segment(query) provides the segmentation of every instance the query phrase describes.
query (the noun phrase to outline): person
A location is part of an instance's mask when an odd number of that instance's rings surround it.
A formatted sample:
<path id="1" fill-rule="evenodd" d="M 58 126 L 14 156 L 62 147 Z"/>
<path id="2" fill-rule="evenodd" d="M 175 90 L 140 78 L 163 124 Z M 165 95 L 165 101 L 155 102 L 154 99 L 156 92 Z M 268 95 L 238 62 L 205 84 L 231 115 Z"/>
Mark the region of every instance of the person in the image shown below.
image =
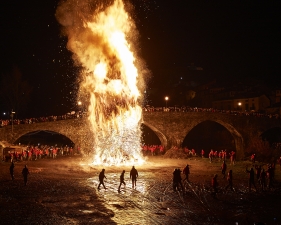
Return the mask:
<path id="1" fill-rule="evenodd" d="M 213 156 L 214 159 L 217 159 L 218 155 L 218 151 L 216 151 L 218 150 L 214 151 Z"/>
<path id="2" fill-rule="evenodd" d="M 118 190 L 120 193 L 120 189 L 122 184 L 126 185 L 125 181 L 124 183 L 124 178 L 125 170 L 123 170 L 120 176 L 120 184 Z"/>
<path id="3" fill-rule="evenodd" d="M 185 177 L 183 181 L 185 181 L 185 179 L 188 183 L 189 181 L 189 177 L 188 179 L 190 172 L 189 165 L 187 164 L 185 168 L 183 170 L 183 174 L 185 174 Z"/>
<path id="4" fill-rule="evenodd" d="M 256 156 L 257 155 L 253 154 L 251 156 L 251 160 L 253 164 L 255 164 Z"/>
<path id="5" fill-rule="evenodd" d="M 211 164 L 213 160 L 213 150 L 211 148 L 211 151 L 209 153 L 209 160 Z"/>
<path id="6" fill-rule="evenodd" d="M 227 157 L 227 152 L 226 148 L 223 152 L 223 160 L 226 161 Z"/>
<path id="7" fill-rule="evenodd" d="M 181 170 L 179 169 L 175 169 L 173 173 L 173 190 L 176 191 L 176 190 L 180 191 L 179 189 L 179 185 L 181 186 L 181 190 L 184 191 L 183 185 L 182 185 Z"/>
<path id="8" fill-rule="evenodd" d="M 130 172 L 130 179 L 132 179 L 132 188 L 136 187 L 136 181 L 138 177 L 138 172 L 135 168 L 134 166 L 133 166 Z"/>
<path id="9" fill-rule="evenodd" d="M 218 154 L 219 161 L 221 161 L 223 153 L 223 150 L 221 150 Z"/>
<path id="10" fill-rule="evenodd" d="M 226 163 L 225 162 L 224 160 L 221 166 L 221 171 L 223 175 L 223 178 L 225 178 L 225 174 L 227 167 Z"/>
<path id="11" fill-rule="evenodd" d="M 214 197 L 215 198 L 216 198 L 218 190 L 218 187 L 217 174 L 215 174 L 212 179 L 212 183 L 213 193 L 212 193 Z"/>
<path id="12" fill-rule="evenodd" d="M 29 174 L 29 170 L 28 169 L 26 164 L 22 171 L 22 172 L 24 179 L 24 183 L 26 187 L 27 184 L 27 178 Z"/>
<path id="13" fill-rule="evenodd" d="M 233 181 L 232 170 L 229 170 L 228 175 L 227 173 L 227 177 L 228 185 L 224 188 L 227 190 L 229 186 L 230 188 L 233 192 Z"/>
<path id="14" fill-rule="evenodd" d="M 254 180 L 255 175 L 253 167 L 249 170 L 246 168 L 246 172 L 249 173 L 249 178 L 248 182 L 249 186 L 249 193 L 251 190 L 251 186 L 253 185 L 256 191 L 257 191 Z"/>
<path id="15" fill-rule="evenodd" d="M 260 176 L 262 169 L 261 165 L 255 165 L 256 173 L 256 177 L 258 182 L 260 180 Z"/>
<path id="16" fill-rule="evenodd" d="M 177 186 L 178 188 L 177 175 L 177 169 L 174 169 L 173 174 L 173 190 L 176 191 Z"/>
<path id="17" fill-rule="evenodd" d="M 268 164 L 268 168 L 266 172 L 268 183 L 268 187 L 269 189 L 273 187 L 273 176 L 274 178 L 273 173 L 273 169 L 271 165 L 272 164 Z"/>
<path id="18" fill-rule="evenodd" d="M 205 151 L 202 149 L 201 152 L 201 157 L 204 158 Z"/>
<path id="19" fill-rule="evenodd" d="M 11 179 L 14 180 L 14 168 L 15 166 L 13 160 L 12 161 L 10 167 L 10 171 Z"/>
<path id="20" fill-rule="evenodd" d="M 260 179 L 259 177 L 260 181 L 260 183 L 262 191 L 264 191 L 266 187 L 266 177 L 267 175 L 264 169 L 263 168 L 260 175 Z"/>
<path id="21" fill-rule="evenodd" d="M 197 155 L 195 149 L 192 149 L 192 156 L 196 156 Z"/>
<path id="22" fill-rule="evenodd" d="M 231 165 L 235 165 L 235 152 L 233 151 L 231 151 L 230 156 L 230 163 Z"/>
<path id="23" fill-rule="evenodd" d="M 104 178 L 107 179 L 105 175 L 105 169 L 101 169 L 103 170 L 99 173 L 99 182 L 98 189 L 100 189 L 100 185 L 103 185 L 104 189 L 107 189 L 104 184 Z"/>

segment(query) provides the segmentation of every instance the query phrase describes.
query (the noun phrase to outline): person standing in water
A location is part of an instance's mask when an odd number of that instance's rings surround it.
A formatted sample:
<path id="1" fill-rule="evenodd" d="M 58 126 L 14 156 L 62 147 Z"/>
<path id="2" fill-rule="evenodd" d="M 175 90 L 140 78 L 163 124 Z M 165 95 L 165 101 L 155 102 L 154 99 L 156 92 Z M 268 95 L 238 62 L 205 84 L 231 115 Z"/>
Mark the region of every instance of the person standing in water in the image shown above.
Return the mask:
<path id="1" fill-rule="evenodd" d="M 100 189 L 100 185 L 103 185 L 104 189 L 107 189 L 104 184 L 104 178 L 107 179 L 105 175 L 105 169 L 101 169 L 103 170 L 99 173 L 99 182 L 98 189 Z"/>
<path id="2" fill-rule="evenodd" d="M 136 187 L 136 181 L 138 177 L 138 171 L 136 170 L 134 166 L 133 166 L 130 172 L 130 177 L 132 180 L 132 188 Z"/>
<path id="3" fill-rule="evenodd" d="M 13 161 L 12 160 L 10 167 L 10 171 L 11 179 L 14 180 L 14 168 L 15 166 Z"/>
<path id="4" fill-rule="evenodd" d="M 124 178 L 125 170 L 123 170 L 120 176 L 120 184 L 118 190 L 120 192 L 121 185 L 124 184 L 125 187 L 126 184 L 124 180 Z"/>
<path id="5" fill-rule="evenodd" d="M 26 187 L 27 184 L 27 178 L 29 174 L 29 170 L 28 169 L 26 164 L 22 171 L 22 172 L 24 179 L 24 183 Z"/>

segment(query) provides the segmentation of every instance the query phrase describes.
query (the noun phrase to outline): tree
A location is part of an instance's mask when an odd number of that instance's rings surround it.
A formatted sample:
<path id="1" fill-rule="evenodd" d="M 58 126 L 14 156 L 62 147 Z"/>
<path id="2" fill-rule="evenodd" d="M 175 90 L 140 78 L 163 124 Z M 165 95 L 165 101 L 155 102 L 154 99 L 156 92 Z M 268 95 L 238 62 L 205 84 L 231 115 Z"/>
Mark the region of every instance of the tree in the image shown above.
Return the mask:
<path id="1" fill-rule="evenodd" d="M 27 104 L 30 99 L 30 95 L 32 91 L 32 89 L 28 82 L 22 80 L 22 74 L 18 67 L 14 66 L 11 71 L 11 72 L 4 74 L 2 74 L 2 78 L 0 84 L 0 97 L 4 106 L 10 110 L 16 111 L 17 115 L 23 112 L 24 112 L 27 107 Z"/>

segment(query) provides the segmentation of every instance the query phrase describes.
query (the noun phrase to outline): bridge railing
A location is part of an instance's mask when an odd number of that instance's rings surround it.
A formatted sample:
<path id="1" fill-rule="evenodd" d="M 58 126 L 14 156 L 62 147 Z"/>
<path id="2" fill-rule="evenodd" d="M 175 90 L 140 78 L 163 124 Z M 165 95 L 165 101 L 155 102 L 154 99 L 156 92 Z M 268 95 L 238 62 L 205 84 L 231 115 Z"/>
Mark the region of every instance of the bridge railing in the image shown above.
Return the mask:
<path id="1" fill-rule="evenodd" d="M 13 119 L 13 122 L 11 119 L 7 120 L 0 120 L 0 125 L 1 127 L 9 125 L 29 124 L 47 122 L 52 122 L 62 120 L 66 120 L 70 119 L 81 118 L 85 117 L 86 113 L 87 112 L 80 112 L 80 111 L 78 112 L 70 113 L 59 116 L 51 116 L 35 118 L 19 119 Z"/>
<path id="2" fill-rule="evenodd" d="M 211 108 L 187 107 L 189 106 L 179 107 L 161 107 L 145 106 L 147 107 L 143 107 L 143 112 L 147 112 L 151 113 L 158 112 L 196 112 L 200 113 L 202 112 L 215 113 L 219 113 L 231 115 L 236 116 L 251 116 L 255 117 L 262 118 L 281 119 L 280 118 L 278 114 L 268 114 L 252 111 L 244 111 L 226 110 L 222 110 Z M 78 118 L 82 118 L 86 116 L 87 112 L 83 111 L 76 111 L 78 112 L 73 111 L 73 112 L 58 116 L 51 116 L 35 118 L 19 119 L 13 119 L 0 120 L 0 127 L 11 125 L 25 124 L 29 124 L 47 122 L 51 122 L 61 120 L 73 119 Z"/>
<path id="3" fill-rule="evenodd" d="M 280 119 L 279 115 L 277 114 L 269 114 L 253 111 L 246 111 L 226 110 L 221 110 L 212 108 L 208 108 L 188 107 L 158 107 L 148 106 L 150 107 L 145 107 L 143 108 L 144 112 L 190 112 L 198 112 L 198 113 L 202 112 L 219 113 L 232 115 L 237 116 L 252 116 L 261 118 L 265 118 Z"/>

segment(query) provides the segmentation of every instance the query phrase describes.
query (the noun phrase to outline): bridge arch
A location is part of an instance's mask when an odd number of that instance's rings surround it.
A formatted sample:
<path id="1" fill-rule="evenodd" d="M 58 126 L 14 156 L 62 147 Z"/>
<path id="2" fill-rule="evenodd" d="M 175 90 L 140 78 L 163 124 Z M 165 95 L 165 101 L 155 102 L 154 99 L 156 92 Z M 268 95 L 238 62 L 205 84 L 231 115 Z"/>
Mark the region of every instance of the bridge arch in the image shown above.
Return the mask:
<path id="1" fill-rule="evenodd" d="M 209 118 L 207 119 L 203 118 L 195 121 L 188 127 L 185 131 L 186 136 L 197 126 L 205 122 L 209 121 L 214 122 L 221 125 L 222 126 L 232 135 L 235 145 L 237 157 L 239 158 L 243 158 L 244 156 L 244 143 L 242 135 L 241 135 L 237 129 L 230 124 L 220 119 L 216 118 Z M 182 142 L 183 144 L 183 139 Z"/>
<path id="2" fill-rule="evenodd" d="M 148 123 L 144 122 L 142 124 L 148 127 L 156 134 L 160 141 L 162 146 L 164 146 L 166 149 L 168 142 L 168 141 L 165 135 L 158 129 L 154 126 Z"/>
<path id="3" fill-rule="evenodd" d="M 62 135 L 66 137 L 72 142 L 75 144 L 75 140 L 72 140 L 73 137 L 69 136 L 69 134 L 63 132 L 62 133 L 60 129 L 39 129 L 34 127 L 33 129 L 29 129 L 28 131 L 24 130 L 22 130 L 13 135 L 11 142 L 12 143 L 14 143 L 21 138 L 21 137 L 30 133 L 42 131 L 48 132 L 49 131 Z"/>
<path id="4" fill-rule="evenodd" d="M 54 132 L 62 135 L 66 137 L 73 142 L 75 146 L 81 146 L 85 143 L 88 138 L 86 138 L 89 133 L 88 129 L 84 129 L 87 125 L 86 121 L 82 119 L 71 119 L 69 120 L 63 120 L 48 122 L 15 125 L 12 134 L 10 125 L 2 128 L 1 127 L 0 133 L 1 139 L 13 143 L 21 137 L 31 132 L 42 131 L 46 131 L 46 130 Z"/>
<path id="5" fill-rule="evenodd" d="M 60 147 L 62 145 L 64 145 L 73 146 L 74 142 L 68 137 L 62 134 L 48 129 L 43 130 L 39 129 L 41 130 L 37 130 L 31 131 L 20 136 L 19 134 L 17 139 L 15 136 L 15 140 L 14 143 L 16 144 L 20 143 L 22 144 L 26 144 L 30 145 L 28 143 L 32 142 L 37 145 L 37 143 L 39 143 L 45 145 L 46 142 L 52 143 L 52 145 L 56 145 Z M 35 143 L 34 142 L 34 141 L 39 141 Z"/>

